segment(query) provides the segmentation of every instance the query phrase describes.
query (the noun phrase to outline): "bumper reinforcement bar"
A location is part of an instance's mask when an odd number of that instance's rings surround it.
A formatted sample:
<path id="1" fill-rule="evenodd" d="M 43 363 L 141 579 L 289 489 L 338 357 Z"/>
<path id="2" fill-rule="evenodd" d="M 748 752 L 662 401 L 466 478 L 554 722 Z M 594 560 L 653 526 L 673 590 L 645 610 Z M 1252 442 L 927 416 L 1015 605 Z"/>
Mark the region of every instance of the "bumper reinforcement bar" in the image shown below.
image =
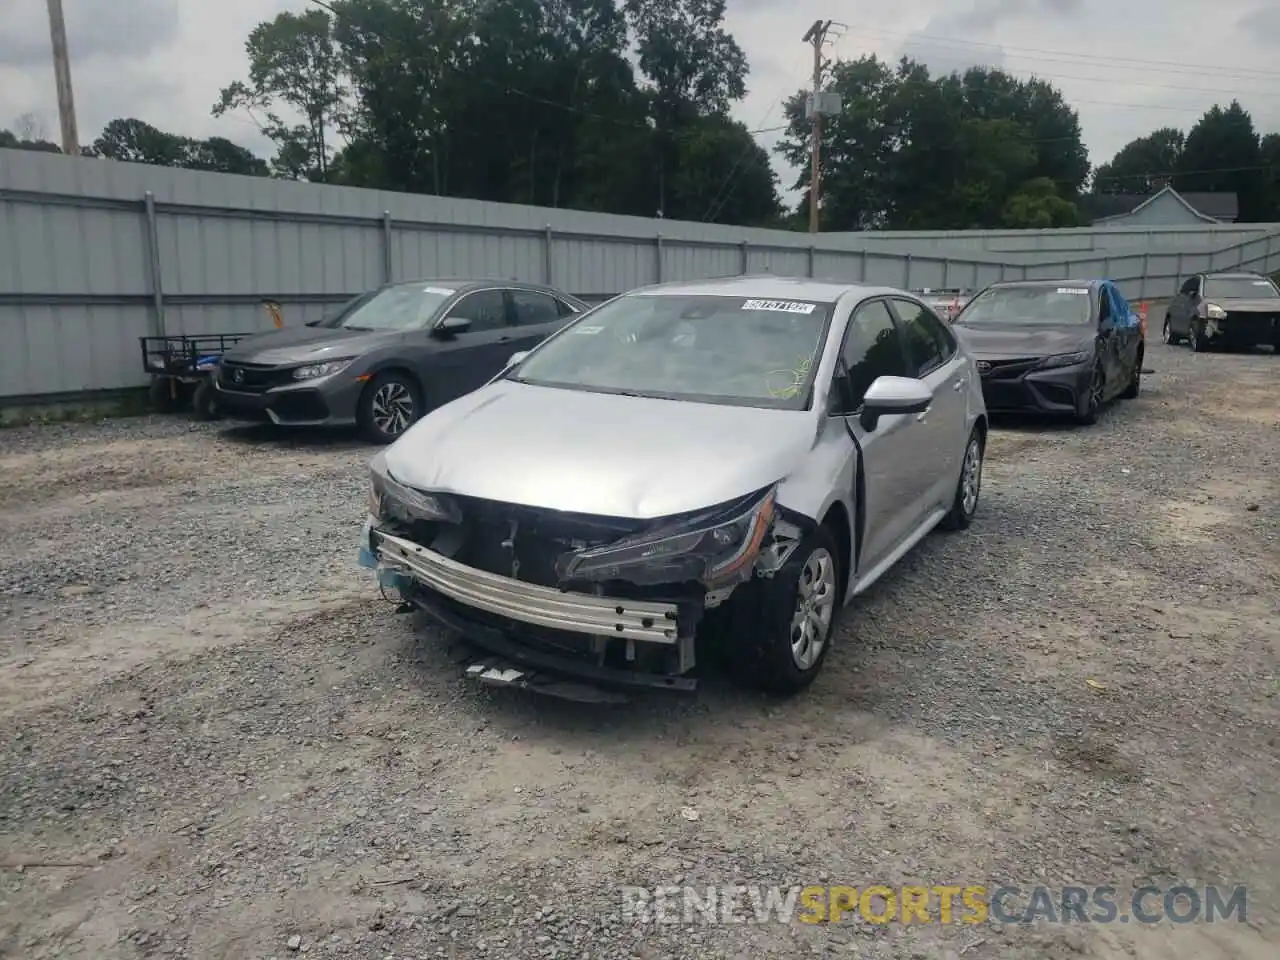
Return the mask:
<path id="1" fill-rule="evenodd" d="M 524 582 L 467 566 L 407 540 L 376 531 L 372 537 L 375 554 L 380 561 L 402 568 L 408 576 L 425 586 L 465 605 L 516 621 L 544 627 L 591 635 L 617 637 L 664 644 L 675 644 L 678 637 L 678 607 L 674 604 L 593 596 Z"/>

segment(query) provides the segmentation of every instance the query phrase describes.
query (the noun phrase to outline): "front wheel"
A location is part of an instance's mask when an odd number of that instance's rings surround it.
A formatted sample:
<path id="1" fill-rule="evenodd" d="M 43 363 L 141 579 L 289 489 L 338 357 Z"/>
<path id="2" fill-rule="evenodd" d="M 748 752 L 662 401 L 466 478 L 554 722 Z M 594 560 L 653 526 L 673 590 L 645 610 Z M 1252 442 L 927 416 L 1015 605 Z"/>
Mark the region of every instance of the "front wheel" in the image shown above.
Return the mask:
<path id="1" fill-rule="evenodd" d="M 1193 352 L 1207 353 L 1210 348 L 1210 343 L 1204 332 L 1203 324 L 1196 321 L 1192 321 L 1188 338 L 1188 342 Z"/>
<path id="2" fill-rule="evenodd" d="M 755 579 L 739 587 L 731 601 L 734 605 L 729 638 L 733 670 L 739 680 L 759 689 L 778 694 L 794 694 L 808 687 L 820 672 L 829 651 L 836 617 L 842 601 L 840 552 L 831 529 L 821 525 L 804 536 L 784 565 L 770 578 Z"/>
<path id="3" fill-rule="evenodd" d="M 1102 399 L 1105 387 L 1105 380 L 1100 363 L 1095 363 L 1089 388 L 1083 402 L 1083 408 L 1077 412 L 1076 418 L 1077 422 L 1083 425 L 1092 425 L 1097 422 L 1102 403 Z"/>
<path id="4" fill-rule="evenodd" d="M 1174 345 L 1180 342 L 1181 338 L 1174 334 L 1172 328 L 1171 317 L 1166 314 L 1162 330 L 1162 340 L 1167 345 Z"/>
<path id="5" fill-rule="evenodd" d="M 1141 388 L 1141 379 L 1144 357 L 1140 351 L 1136 357 L 1130 382 L 1119 396 L 1123 399 L 1134 399 L 1139 396 Z"/>
<path id="6" fill-rule="evenodd" d="M 980 431 L 976 426 L 969 436 L 953 501 L 950 509 L 941 522 L 942 527 L 947 530 L 963 530 L 969 527 L 977 509 L 981 486 L 984 446 Z"/>
<path id="7" fill-rule="evenodd" d="M 380 444 L 388 444 L 395 441 L 423 414 L 423 400 L 421 388 L 413 378 L 404 373 L 392 371 L 378 375 L 361 396 L 357 417 L 361 432 L 370 441 Z"/>

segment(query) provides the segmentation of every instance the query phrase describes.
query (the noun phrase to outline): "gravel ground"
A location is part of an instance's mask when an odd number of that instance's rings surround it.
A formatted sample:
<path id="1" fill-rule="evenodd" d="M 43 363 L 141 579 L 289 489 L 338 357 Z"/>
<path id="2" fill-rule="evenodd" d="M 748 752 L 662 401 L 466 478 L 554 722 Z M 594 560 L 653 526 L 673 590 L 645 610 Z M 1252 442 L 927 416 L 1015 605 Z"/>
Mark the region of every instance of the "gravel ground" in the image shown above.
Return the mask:
<path id="1" fill-rule="evenodd" d="M 670 958 L 844 956 L 879 958 L 1272 957 L 1280 946 L 1280 806 L 1276 788 L 1280 638 L 1280 357 L 1200 354 L 1152 343 L 1142 398 L 1113 407 L 1093 429 L 1007 424 L 992 435 L 982 508 L 970 532 L 930 537 L 843 617 L 839 644 L 814 688 L 792 701 L 769 701 L 712 678 L 696 698 L 589 707 L 474 687 L 460 677 L 440 636 L 382 600 L 355 557 L 369 447 L 159 418 L 0 431 L 0 957 Z M 1249 884 L 1247 922 L 1176 925 L 626 924 L 619 915 L 619 885 L 696 884 L 1113 884 Z"/>

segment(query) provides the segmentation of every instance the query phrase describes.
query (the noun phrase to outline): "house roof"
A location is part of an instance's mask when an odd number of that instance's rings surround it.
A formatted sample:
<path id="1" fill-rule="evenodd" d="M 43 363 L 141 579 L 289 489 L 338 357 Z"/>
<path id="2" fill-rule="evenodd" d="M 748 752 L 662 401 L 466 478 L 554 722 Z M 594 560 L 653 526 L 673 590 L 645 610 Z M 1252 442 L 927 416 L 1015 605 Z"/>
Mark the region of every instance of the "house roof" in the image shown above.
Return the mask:
<path id="1" fill-rule="evenodd" d="M 1082 198 L 1081 205 L 1094 222 L 1116 219 L 1132 213 L 1153 202 L 1163 194 L 1169 193 L 1201 219 L 1213 222 L 1224 221 L 1234 221 L 1238 215 L 1238 198 L 1234 192 L 1196 192 L 1180 193 L 1167 185 L 1154 194 L 1095 194 Z"/>

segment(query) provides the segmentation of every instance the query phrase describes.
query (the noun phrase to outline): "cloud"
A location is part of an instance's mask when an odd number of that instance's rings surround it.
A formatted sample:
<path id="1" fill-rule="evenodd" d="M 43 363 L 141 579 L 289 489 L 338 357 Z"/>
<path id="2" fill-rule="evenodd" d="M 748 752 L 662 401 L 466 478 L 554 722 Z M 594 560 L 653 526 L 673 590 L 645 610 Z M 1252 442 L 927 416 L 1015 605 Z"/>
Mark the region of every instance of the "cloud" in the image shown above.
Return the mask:
<path id="1" fill-rule="evenodd" d="M 177 3 L 172 0 L 74 0 L 63 5 L 71 55 L 76 61 L 89 62 L 105 59 L 114 61 L 145 56 L 178 40 L 180 23 Z M 0 0 L 0 21 L 5 27 L 0 34 L 0 63 L 10 69 L 48 66 L 51 56 L 50 26 L 45 3 L 35 0 Z"/>
<path id="2" fill-rule="evenodd" d="M 1244 15 L 1239 22 L 1240 31 L 1252 42 L 1258 45 L 1272 49 L 1280 42 L 1280 7 L 1268 5 L 1256 9 Z"/>

